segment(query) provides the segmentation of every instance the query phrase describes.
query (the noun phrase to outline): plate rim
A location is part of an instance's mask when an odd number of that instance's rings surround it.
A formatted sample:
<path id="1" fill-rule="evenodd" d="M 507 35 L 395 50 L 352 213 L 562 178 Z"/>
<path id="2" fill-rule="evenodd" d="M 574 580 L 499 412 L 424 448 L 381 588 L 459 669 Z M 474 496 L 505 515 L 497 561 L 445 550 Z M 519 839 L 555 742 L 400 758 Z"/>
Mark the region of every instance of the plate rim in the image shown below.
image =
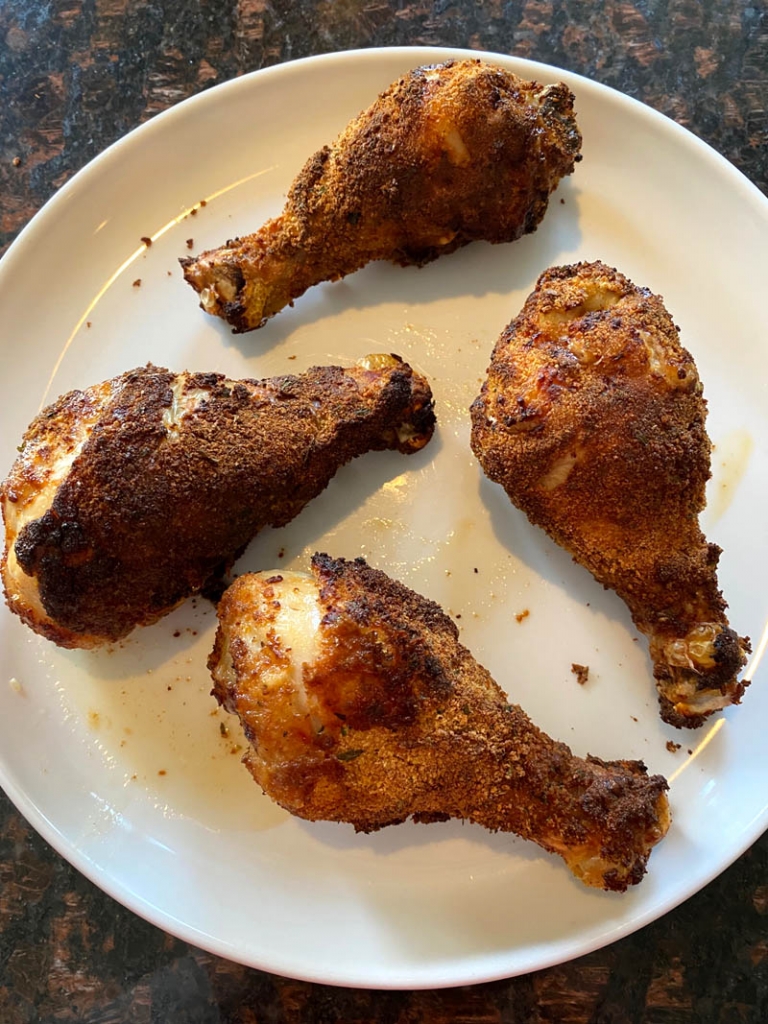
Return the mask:
<path id="1" fill-rule="evenodd" d="M 536 970 L 545 969 L 595 951 L 637 931 L 671 911 L 708 885 L 743 855 L 768 827 L 768 805 L 742 832 L 741 839 L 713 869 L 674 896 L 635 914 L 611 933 L 585 943 L 572 938 L 557 944 L 566 948 L 537 959 L 537 963 L 488 972 L 487 963 L 492 955 L 467 957 L 464 975 L 439 978 L 439 960 L 414 975 L 371 983 L 364 974 L 344 970 L 334 977 L 326 971 L 298 970 L 279 956 L 257 962 L 241 953 L 230 941 L 212 936 L 162 910 L 130 890 L 124 882 L 107 874 L 86 854 L 77 849 L 28 794 L 0 754 L 0 785 L 21 815 L 60 856 L 106 894 L 149 923 L 197 947 L 243 965 L 303 981 L 340 987 L 388 990 L 447 988 L 514 977 Z M 308 66 L 398 60 L 416 65 L 451 59 L 474 58 L 506 65 L 527 78 L 561 76 L 569 87 L 591 93 L 595 99 L 625 106 L 630 112 L 662 130 L 718 168 L 768 224 L 768 198 L 733 163 L 691 131 L 644 102 L 580 74 L 547 64 L 493 51 L 433 46 L 399 46 L 356 49 L 313 55 L 259 69 L 196 93 L 132 129 L 88 162 L 45 202 L 20 232 L 0 261 L 0 291 L 6 278 L 46 228 L 49 219 L 56 217 L 61 206 L 86 186 L 91 176 L 108 173 L 113 162 L 118 161 L 124 148 L 152 137 L 152 132 L 164 132 L 173 119 L 187 117 L 194 104 L 195 110 L 226 100 L 225 93 L 254 88 L 254 81 L 292 75 Z M 478 959 L 487 967 L 478 970 Z"/>

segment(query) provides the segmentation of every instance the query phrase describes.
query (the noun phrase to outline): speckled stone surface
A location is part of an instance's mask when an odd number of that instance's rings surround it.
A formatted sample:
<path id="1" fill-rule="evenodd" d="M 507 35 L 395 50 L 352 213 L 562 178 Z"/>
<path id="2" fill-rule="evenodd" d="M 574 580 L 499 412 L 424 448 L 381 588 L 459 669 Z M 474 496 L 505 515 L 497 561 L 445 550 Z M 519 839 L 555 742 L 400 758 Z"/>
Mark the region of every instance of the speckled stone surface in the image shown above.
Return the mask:
<path id="1" fill-rule="evenodd" d="M 190 95 L 241 73 L 306 55 L 358 47 L 425 44 L 467 46 L 514 54 L 562 66 L 618 88 L 676 119 L 724 154 L 766 193 L 768 184 L 768 7 L 748 0 L 508 0 L 410 2 L 406 0 L 197 0 L 3 0 L 0 11 L 0 248 L 4 249 L 48 197 L 92 157 L 133 127 Z M 294 982 L 231 964 L 173 939 L 130 914 L 80 876 L 47 846 L 2 796 L 0 803 L 0 1024 L 43 1022 L 194 1024 L 285 1022 L 442 1022 L 526 1024 L 731 1024 L 768 1021 L 768 836 L 700 894 L 640 933 L 568 964 L 509 981 L 439 992 L 370 992 Z"/>

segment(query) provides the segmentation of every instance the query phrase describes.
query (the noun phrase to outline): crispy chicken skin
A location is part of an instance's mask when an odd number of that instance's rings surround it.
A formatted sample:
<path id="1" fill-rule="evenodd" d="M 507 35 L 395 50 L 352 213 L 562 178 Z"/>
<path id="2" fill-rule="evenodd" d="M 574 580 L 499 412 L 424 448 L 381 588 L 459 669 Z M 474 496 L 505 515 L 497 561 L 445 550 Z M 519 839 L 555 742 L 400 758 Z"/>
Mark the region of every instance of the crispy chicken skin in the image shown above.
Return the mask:
<path id="1" fill-rule="evenodd" d="M 397 357 L 376 355 L 351 368 L 317 367 L 299 376 L 233 381 L 214 373 L 175 373 L 148 365 L 91 388 L 66 394 L 37 417 L 25 434 L 20 453 L 0 491 L 6 535 L 2 577 L 8 606 L 33 629 L 64 647 L 90 647 L 122 638 L 137 626 L 151 623 L 222 575 L 261 528 L 286 524 L 323 490 L 340 466 L 369 450 L 395 449 L 409 454 L 427 443 L 435 426 L 429 384 Z"/>
<path id="2" fill-rule="evenodd" d="M 664 778 L 648 775 L 642 762 L 581 759 L 537 729 L 459 642 L 457 627 L 436 605 L 358 559 L 351 562 L 319 554 L 312 558 L 311 575 L 285 572 L 244 575 L 226 591 L 219 606 L 220 625 L 209 664 L 218 701 L 241 719 L 251 746 L 243 761 L 267 795 L 293 814 L 306 819 L 348 822 L 364 833 L 411 818 L 422 823 L 459 817 L 495 830 L 514 832 L 563 857 L 574 875 L 587 885 L 620 892 L 642 879 L 651 849 L 667 832 L 670 818 Z"/>
<path id="3" fill-rule="evenodd" d="M 266 223 L 254 234 L 228 241 L 223 247 L 181 260 L 185 278 L 200 295 L 203 309 L 226 320 L 239 333 L 257 328 L 316 283 L 336 280 L 377 259 L 420 266 L 471 241 L 508 242 L 536 229 L 544 214 L 549 196 L 563 176 L 572 172 L 582 142 L 574 117 L 572 95 L 564 84 L 544 86 L 475 59 L 417 68 L 401 78 L 347 126 L 334 143 L 313 155 L 292 185 L 282 214 Z"/>
<path id="4" fill-rule="evenodd" d="M 495 347 L 486 382 L 472 408 L 472 447 L 488 477 L 504 486 L 509 498 L 604 585 L 616 591 L 628 605 L 637 628 L 648 636 L 663 720 L 675 726 L 699 727 L 710 713 L 740 700 L 746 683 L 737 680 L 750 644 L 730 629 L 715 571 L 721 549 L 706 542 L 697 519 L 705 504 L 705 486 L 710 474 L 710 443 L 705 429 L 706 405 L 693 357 L 679 342 L 678 331 L 660 298 L 600 262 L 552 268 L 543 273 L 519 316 L 505 329 Z"/>

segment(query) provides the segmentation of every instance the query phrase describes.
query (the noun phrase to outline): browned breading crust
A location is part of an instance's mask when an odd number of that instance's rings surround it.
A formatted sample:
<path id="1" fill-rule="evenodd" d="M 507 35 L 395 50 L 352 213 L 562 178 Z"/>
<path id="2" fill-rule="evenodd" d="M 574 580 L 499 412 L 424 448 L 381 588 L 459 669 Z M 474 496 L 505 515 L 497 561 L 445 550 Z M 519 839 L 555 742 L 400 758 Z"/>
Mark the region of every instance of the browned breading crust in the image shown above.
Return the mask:
<path id="1" fill-rule="evenodd" d="M 491 829 L 514 832 L 563 857 L 575 875 L 587 884 L 621 892 L 642 878 L 651 849 L 666 833 L 670 819 L 664 778 L 649 775 L 639 761 L 605 762 L 595 757 L 579 758 L 536 728 L 459 642 L 456 626 L 437 605 L 357 559 L 353 562 L 318 554 L 312 559 L 312 572 L 320 585 L 322 656 L 302 669 L 309 712 L 299 712 L 295 693 L 261 686 L 265 668 L 290 655 L 275 632 L 268 645 L 246 642 L 253 615 L 275 615 L 268 590 L 259 612 L 255 611 L 252 577 L 242 576 L 227 590 L 219 606 L 220 629 L 209 663 L 215 682 L 214 693 L 225 707 L 239 715 L 252 746 L 243 761 L 267 794 L 292 813 L 311 820 L 345 821 L 365 833 L 412 818 L 420 823 L 461 817 Z"/>
<path id="2" fill-rule="evenodd" d="M 601 581 L 627 602 L 637 627 L 649 636 L 663 719 L 677 726 L 699 726 L 716 708 L 739 701 L 746 683 L 736 680 L 750 646 L 729 627 L 716 573 L 720 548 L 706 541 L 697 523 L 710 473 L 710 443 L 705 429 L 706 407 L 696 367 L 660 297 L 636 286 L 617 271 L 598 262 L 547 269 L 516 319 L 503 332 L 494 349 L 488 377 L 472 409 L 472 447 L 488 477 L 503 485 L 512 501 Z"/>
<path id="3" fill-rule="evenodd" d="M 1 571 L 8 605 L 33 628 L 61 646 L 78 647 L 118 640 L 138 625 L 150 624 L 227 569 L 261 528 L 286 524 L 327 485 L 339 466 L 370 450 L 416 451 L 428 441 L 434 428 L 433 400 L 427 382 L 396 356 L 374 356 L 354 368 L 316 367 L 301 375 L 231 382 L 218 373 L 176 374 L 153 366 L 137 369 L 87 391 L 67 394 L 38 416 L 24 436 L 22 450 L 0 492 L 6 524 L 6 549 Z M 55 457 L 71 450 L 83 417 L 90 418 L 85 442 L 44 513 L 23 523 L 23 510 L 49 481 Z M 24 597 L 25 575 L 33 578 L 40 603 Z M 8 567 L 11 546 L 18 568 Z"/>
<path id="4" fill-rule="evenodd" d="M 238 333 L 256 328 L 316 283 L 341 278 L 373 260 L 422 265 L 475 239 L 506 243 L 536 229 L 546 209 L 550 194 L 579 158 L 581 139 L 573 114 L 573 96 L 564 84 L 541 86 L 477 59 L 417 68 L 394 83 L 374 104 L 352 121 L 334 143 L 312 156 L 291 187 L 284 212 L 254 234 L 229 241 L 223 247 L 181 260 L 186 280 L 201 294 L 201 307 L 227 320 Z"/>

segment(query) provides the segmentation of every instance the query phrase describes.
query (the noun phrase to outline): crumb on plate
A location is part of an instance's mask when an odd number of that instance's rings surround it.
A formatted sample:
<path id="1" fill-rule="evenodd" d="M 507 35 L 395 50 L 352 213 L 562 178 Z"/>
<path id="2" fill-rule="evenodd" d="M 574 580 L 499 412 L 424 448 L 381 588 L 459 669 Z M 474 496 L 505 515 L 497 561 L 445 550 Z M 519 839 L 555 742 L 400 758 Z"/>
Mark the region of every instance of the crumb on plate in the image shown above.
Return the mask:
<path id="1" fill-rule="evenodd" d="M 589 677 L 589 667 L 580 664 L 572 663 L 571 670 L 576 677 L 578 684 L 582 686 L 585 685 Z"/>

